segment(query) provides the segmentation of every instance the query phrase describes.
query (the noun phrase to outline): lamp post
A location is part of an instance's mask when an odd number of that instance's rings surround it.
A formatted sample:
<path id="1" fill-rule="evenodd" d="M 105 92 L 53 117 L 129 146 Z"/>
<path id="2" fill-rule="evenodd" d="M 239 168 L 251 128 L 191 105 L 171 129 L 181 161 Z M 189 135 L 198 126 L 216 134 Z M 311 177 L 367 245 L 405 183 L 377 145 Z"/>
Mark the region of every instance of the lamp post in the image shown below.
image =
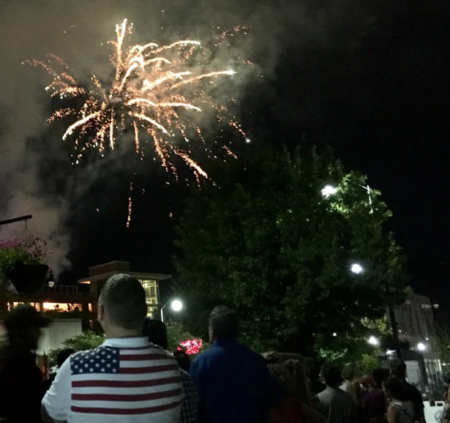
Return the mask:
<path id="1" fill-rule="evenodd" d="M 328 198 L 337 193 L 337 188 L 331 185 L 326 185 L 321 191 L 323 197 Z M 359 186 L 365 190 L 367 192 L 370 209 L 370 213 L 373 214 L 374 210 L 373 211 L 373 206 L 371 193 L 371 189 L 369 185 L 361 185 L 354 183 L 354 184 Z"/>
<path id="2" fill-rule="evenodd" d="M 394 340 L 395 348 L 398 359 L 402 360 L 402 352 L 400 346 L 397 324 L 395 319 L 395 315 L 394 310 L 390 305 L 388 308 L 390 323 L 391 323 L 392 333 Z M 364 272 L 364 268 L 358 263 L 353 263 L 350 268 L 351 272 L 355 274 L 360 274 Z M 387 292 L 389 292 L 389 287 L 387 287 Z"/>
<path id="3" fill-rule="evenodd" d="M 9 224 L 21 221 L 26 221 L 32 218 L 32 215 L 25 215 L 27 216 L 23 216 L 15 218 L 2 221 L 0 221 L 0 226 L 3 225 Z"/>
<path id="4" fill-rule="evenodd" d="M 400 346 L 397 324 L 395 320 L 395 316 L 394 309 L 389 305 L 388 311 L 396 350 L 397 358 L 402 360 L 402 352 Z M 328 198 L 333 195 L 337 194 L 337 188 L 331 185 L 326 185 L 321 191 L 323 197 Z M 371 193 L 371 189 L 369 185 L 359 185 L 367 192 L 369 203 L 370 209 L 370 213 L 373 214 L 373 205 Z M 360 274 L 364 272 L 364 268 L 358 263 L 353 263 L 350 269 L 352 273 L 356 274 Z M 389 293 L 389 287 L 388 285 L 385 292 Z"/>
<path id="5" fill-rule="evenodd" d="M 166 306 L 170 303 L 171 305 L 171 309 L 176 312 L 177 312 L 181 311 L 183 307 L 183 303 L 178 299 L 170 299 L 161 309 L 161 322 L 164 322 L 164 315 L 163 311 Z"/>
<path id="6" fill-rule="evenodd" d="M 395 315 L 394 310 L 392 306 L 389 306 L 388 309 L 389 315 L 392 331 L 392 335 L 393 335 L 396 353 L 398 359 L 401 360 L 403 359 L 400 344 L 398 332 L 397 323 L 395 319 Z M 389 293 L 389 286 L 387 289 Z"/>

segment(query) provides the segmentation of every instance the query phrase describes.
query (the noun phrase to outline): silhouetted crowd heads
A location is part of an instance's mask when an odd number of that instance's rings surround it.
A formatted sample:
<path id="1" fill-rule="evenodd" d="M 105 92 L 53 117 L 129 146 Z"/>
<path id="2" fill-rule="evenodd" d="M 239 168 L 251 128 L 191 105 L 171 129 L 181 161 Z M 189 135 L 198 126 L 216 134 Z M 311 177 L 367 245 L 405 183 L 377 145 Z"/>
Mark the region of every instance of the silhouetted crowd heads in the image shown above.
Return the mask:
<path id="1" fill-rule="evenodd" d="M 317 361 L 308 361 L 298 354 L 273 351 L 260 354 L 239 343 L 239 320 L 235 311 L 224 305 L 215 307 L 210 314 L 208 329 L 212 346 L 193 360 L 182 350 L 168 351 L 167 328 L 163 322 L 148 318 L 144 289 L 139 281 L 127 275 L 115 275 L 108 280 L 101 292 L 98 305 L 98 320 L 105 334 L 105 342 L 93 350 L 77 352 L 72 349 L 62 349 L 57 356 L 58 371 L 43 382 L 41 370 L 36 366 L 36 351 L 42 328 L 48 326 L 50 320 L 30 306 L 19 306 L 8 313 L 3 323 L 7 331 L 7 343 L 0 351 L 0 421 L 11 423 L 67 422 L 72 423 L 134 422 L 175 423 L 425 423 L 422 394 L 407 381 L 405 362 L 391 359 L 389 369 L 377 369 L 371 374 L 358 378 L 357 368 L 327 362 L 320 370 Z M 450 423 L 450 411 L 446 409 L 442 422 Z M 445 401 L 450 396 L 446 390 Z"/>

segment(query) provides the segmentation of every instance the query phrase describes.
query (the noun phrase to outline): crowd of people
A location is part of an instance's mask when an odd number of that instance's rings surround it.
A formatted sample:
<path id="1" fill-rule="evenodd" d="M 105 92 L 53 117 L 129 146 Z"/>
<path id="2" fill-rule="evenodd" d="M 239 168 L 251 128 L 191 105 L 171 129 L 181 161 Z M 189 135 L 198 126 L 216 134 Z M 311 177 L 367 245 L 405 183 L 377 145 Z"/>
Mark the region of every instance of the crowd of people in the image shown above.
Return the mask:
<path id="1" fill-rule="evenodd" d="M 126 275 L 115 275 L 108 280 L 100 294 L 97 318 L 105 333 L 105 342 L 93 350 L 78 352 L 63 350 L 58 358 L 58 373 L 44 383 L 34 355 L 42 329 L 51 321 L 30 306 L 18 306 L 3 320 L 8 333 L 8 345 L 2 349 L 0 356 L 0 421 L 11 423 L 64 422 L 75 423 L 119 422 L 192 423 L 384 423 L 425 423 L 423 402 L 420 392 L 407 382 L 405 362 L 392 360 L 390 370 L 379 369 L 361 379 L 356 379 L 352 367 L 341 368 L 333 363 L 325 364 L 320 372 L 309 366 L 301 355 L 276 352 L 257 353 L 238 342 L 239 322 L 236 313 L 224 305 L 213 309 L 209 321 L 210 348 L 196 357 L 192 363 L 183 352 L 169 353 L 166 327 L 161 321 L 148 318 L 144 290 L 139 281 Z"/>

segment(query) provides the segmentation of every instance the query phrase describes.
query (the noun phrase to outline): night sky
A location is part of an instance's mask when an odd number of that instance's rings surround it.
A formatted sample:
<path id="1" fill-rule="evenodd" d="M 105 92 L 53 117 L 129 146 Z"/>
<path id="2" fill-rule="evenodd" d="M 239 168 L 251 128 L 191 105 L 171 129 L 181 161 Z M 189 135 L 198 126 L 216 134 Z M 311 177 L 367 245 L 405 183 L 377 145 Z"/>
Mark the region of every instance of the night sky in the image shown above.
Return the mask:
<path id="1" fill-rule="evenodd" d="M 2 0 L 0 4 L 0 185 L 0 219 L 30 213 L 35 217 L 29 225 L 34 235 L 49 238 L 61 269 L 67 257 L 72 267 L 61 275 L 61 281 L 69 282 L 86 275 L 89 266 L 116 259 L 131 260 L 135 269 L 172 274 L 174 223 L 182 212 L 183 200 L 189 189 L 183 176 L 195 182 L 188 172 L 182 171 L 182 181 L 177 184 L 154 162 L 140 165 L 135 185 L 146 194 L 136 194 L 131 228 L 126 228 L 128 185 L 123 182 L 131 170 L 125 165 L 116 165 L 112 156 L 101 164 L 93 163 L 81 170 L 71 170 L 68 146 L 60 141 L 63 126 L 45 127 L 44 123 L 53 106 L 42 90 L 48 80 L 38 71 L 20 65 L 23 61 L 56 52 L 82 73 L 104 72 L 107 57 L 99 44 L 113 38 L 113 25 L 126 17 L 135 23 L 137 38 L 144 40 L 173 36 L 201 37 L 210 34 L 212 27 L 228 28 L 240 23 L 252 26 L 249 41 L 243 44 L 243 54 L 255 63 L 255 69 L 264 77 L 239 80 L 240 120 L 252 139 L 243 154 L 275 144 L 284 144 L 291 148 L 304 144 L 330 145 L 347 169 L 360 170 L 368 175 L 370 186 L 377 188 L 394 214 L 391 226 L 408 257 L 413 289 L 442 304 L 440 315 L 444 316 L 448 281 L 450 277 L 450 232 L 448 205 L 450 182 L 448 172 L 450 129 L 449 111 L 450 91 L 450 3 L 440 0 L 359 2 L 355 0 L 340 1 L 247 1 L 222 2 L 216 1 L 93 1 L 37 0 L 27 6 L 11 0 Z M 23 226 L 7 229 L 22 232 Z"/>

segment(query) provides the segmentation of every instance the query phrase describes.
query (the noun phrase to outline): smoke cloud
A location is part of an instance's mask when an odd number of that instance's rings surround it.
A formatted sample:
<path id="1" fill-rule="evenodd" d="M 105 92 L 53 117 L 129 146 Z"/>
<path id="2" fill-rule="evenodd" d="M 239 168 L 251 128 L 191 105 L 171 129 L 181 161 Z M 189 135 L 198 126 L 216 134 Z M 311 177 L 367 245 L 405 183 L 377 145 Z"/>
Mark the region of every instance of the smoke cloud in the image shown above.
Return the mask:
<path id="1" fill-rule="evenodd" d="M 374 11 L 354 7 L 355 2 L 349 0 L 341 2 L 311 0 L 302 2 L 280 1 L 212 1 L 160 0 L 152 1 L 86 0 L 74 1 L 52 0 L 36 0 L 32 2 L 19 2 L 15 0 L 2 0 L 0 7 L 0 76 L 0 213 L 0 220 L 27 214 L 34 215 L 28 226 L 33 235 L 47 240 L 53 253 L 51 265 L 57 272 L 69 266 L 67 255 L 71 248 L 71 230 L 67 225 L 69 216 L 90 204 L 86 194 L 101 170 L 95 166 L 86 167 L 82 174 L 74 175 L 66 172 L 64 168 L 69 162 L 58 128 L 50 131 L 44 124 L 50 112 L 50 102 L 43 89 L 48 81 L 43 73 L 23 64 L 27 60 L 44 58 L 46 54 L 54 53 L 63 58 L 74 69 L 76 78 L 94 74 L 107 77 L 109 73 L 107 40 L 114 38 L 114 25 L 126 18 L 135 23 L 135 42 L 151 40 L 167 42 L 180 37 L 209 38 L 217 28 L 225 29 L 244 24 L 251 26 L 251 35 L 243 46 L 242 56 L 255 62 L 259 73 L 266 78 L 271 78 L 280 59 L 280 53 L 295 46 L 299 57 L 302 50 L 315 46 L 331 49 L 354 44 L 370 26 Z M 0 228 L 0 236 L 21 235 L 22 223 Z M 247 76 L 237 81 L 241 96 L 247 95 Z"/>

